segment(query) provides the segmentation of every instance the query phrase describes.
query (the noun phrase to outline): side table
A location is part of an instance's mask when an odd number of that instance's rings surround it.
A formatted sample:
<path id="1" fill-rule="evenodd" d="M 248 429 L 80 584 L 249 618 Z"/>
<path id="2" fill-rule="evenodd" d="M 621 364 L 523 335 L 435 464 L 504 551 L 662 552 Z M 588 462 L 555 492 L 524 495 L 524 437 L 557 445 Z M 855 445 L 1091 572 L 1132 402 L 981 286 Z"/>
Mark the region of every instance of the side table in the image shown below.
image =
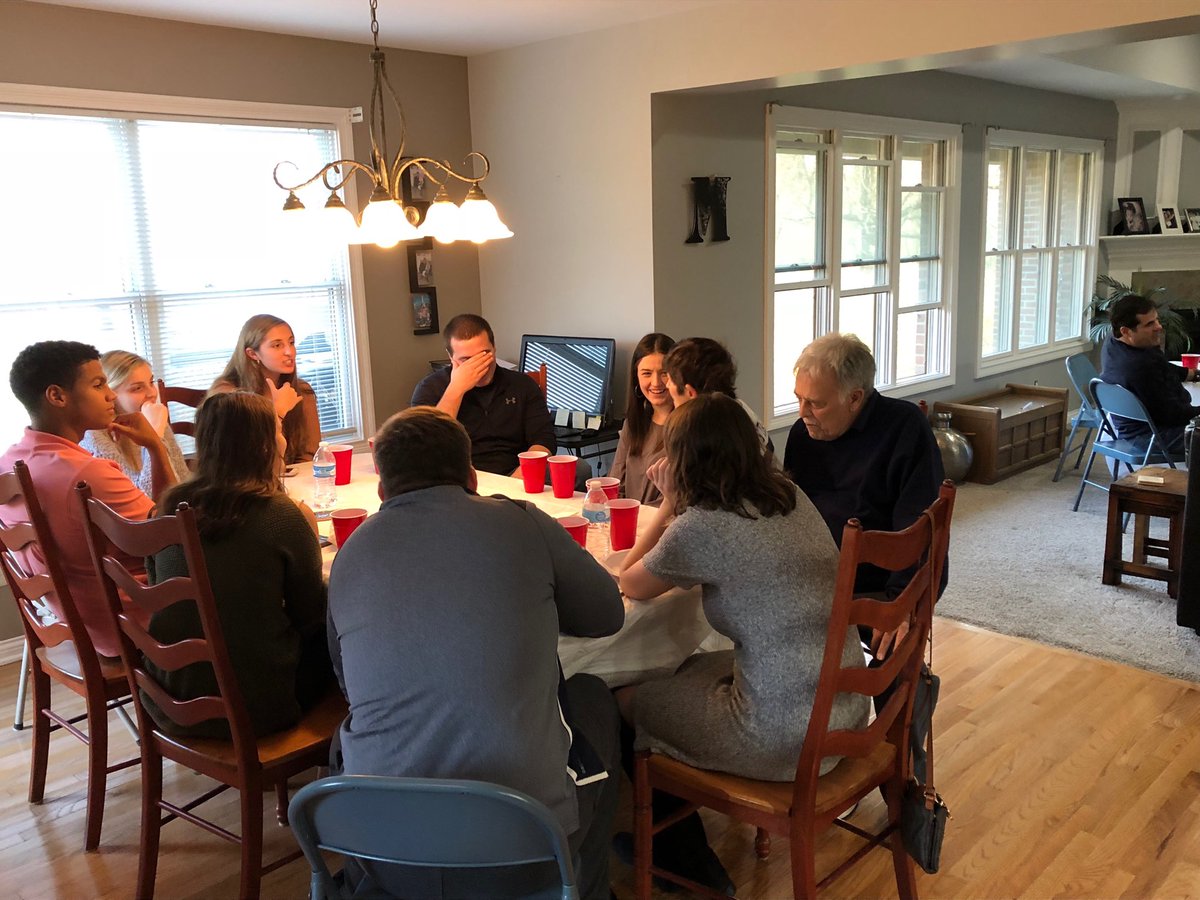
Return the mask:
<path id="1" fill-rule="evenodd" d="M 1145 467 L 1120 479 L 1109 487 L 1109 504 L 1102 581 L 1106 585 L 1120 585 L 1122 574 L 1166 581 L 1170 598 L 1177 598 L 1183 539 L 1183 519 L 1187 481 L 1187 471 L 1161 467 Z M 1132 561 L 1124 561 L 1122 543 L 1122 521 L 1129 513 L 1135 517 Z M 1169 534 L 1166 540 L 1149 537 L 1149 517 L 1160 517 L 1169 519 Z M 1138 483 L 1138 475 L 1157 475 L 1164 479 L 1162 484 Z M 1166 566 L 1151 565 L 1147 557 L 1166 559 Z"/>

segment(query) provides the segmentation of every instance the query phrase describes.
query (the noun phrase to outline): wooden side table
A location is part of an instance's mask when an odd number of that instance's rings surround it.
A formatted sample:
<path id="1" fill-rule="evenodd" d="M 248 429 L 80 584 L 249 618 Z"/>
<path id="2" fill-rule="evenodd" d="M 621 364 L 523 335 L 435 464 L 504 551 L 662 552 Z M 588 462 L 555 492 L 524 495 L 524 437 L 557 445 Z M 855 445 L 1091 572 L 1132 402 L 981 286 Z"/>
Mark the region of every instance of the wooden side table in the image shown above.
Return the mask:
<path id="1" fill-rule="evenodd" d="M 1166 581 L 1170 598 L 1177 598 L 1180 566 L 1182 559 L 1183 519 L 1188 472 L 1164 467 L 1146 467 L 1128 475 L 1110 485 L 1108 516 L 1102 582 L 1107 585 L 1120 585 L 1122 574 Z M 1132 561 L 1124 561 L 1122 551 L 1122 520 L 1127 513 L 1135 516 Z M 1149 537 L 1149 517 L 1162 517 L 1169 519 L 1169 534 L 1166 540 Z M 1163 476 L 1163 484 L 1138 483 L 1138 475 Z M 1154 565 L 1148 562 L 1149 557 L 1166 559 L 1166 566 Z"/>

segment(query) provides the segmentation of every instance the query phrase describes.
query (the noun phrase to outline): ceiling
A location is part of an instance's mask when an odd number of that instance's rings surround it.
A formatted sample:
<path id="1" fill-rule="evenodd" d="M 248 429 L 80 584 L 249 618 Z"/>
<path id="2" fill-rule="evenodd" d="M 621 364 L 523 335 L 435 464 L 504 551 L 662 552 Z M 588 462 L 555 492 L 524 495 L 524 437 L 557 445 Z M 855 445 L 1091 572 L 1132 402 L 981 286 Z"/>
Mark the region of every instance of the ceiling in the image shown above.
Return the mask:
<path id="1" fill-rule="evenodd" d="M 747 0 L 377 0 L 381 45 L 469 56 L 669 15 L 684 14 L 704 7 Z M 1051 55 L 1009 55 L 1001 59 L 949 67 L 948 72 L 1108 100 L 1200 98 L 1200 35 L 1188 35 Z M 34 0 L 38 2 L 188 22 L 363 43 L 370 41 L 368 0 Z"/>
<path id="2" fill-rule="evenodd" d="M 694 10 L 729 0 L 378 0 L 378 16 L 381 45 L 467 56 Z M 368 0 L 35 0 L 37 2 L 203 24 L 364 43 L 371 42 Z"/>

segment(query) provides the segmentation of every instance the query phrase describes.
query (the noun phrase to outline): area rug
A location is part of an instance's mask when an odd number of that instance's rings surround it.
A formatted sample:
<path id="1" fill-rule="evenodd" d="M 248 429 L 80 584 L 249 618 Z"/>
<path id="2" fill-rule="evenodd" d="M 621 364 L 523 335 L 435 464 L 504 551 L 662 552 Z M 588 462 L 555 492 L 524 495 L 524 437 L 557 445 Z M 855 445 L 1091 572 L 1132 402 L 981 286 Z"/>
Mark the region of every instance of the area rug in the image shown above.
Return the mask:
<path id="1" fill-rule="evenodd" d="M 1104 586 L 1101 579 L 1107 508 L 1107 493 L 1088 486 L 1078 512 L 1070 510 L 1079 484 L 1079 472 L 1068 469 L 1057 484 L 1051 481 L 1056 464 L 1048 463 L 992 485 L 960 484 L 952 524 L 949 585 L 936 610 L 939 615 L 1010 635 L 1020 636 L 1200 683 L 1200 634 L 1175 624 L 1176 602 L 1168 597 L 1165 582 L 1126 576 L 1121 586 Z M 1165 520 L 1158 519 L 1151 534 L 1165 534 Z M 1131 524 L 1125 543 L 1128 549 L 1133 529 Z M 1194 541 L 1189 552 L 1200 552 Z"/>

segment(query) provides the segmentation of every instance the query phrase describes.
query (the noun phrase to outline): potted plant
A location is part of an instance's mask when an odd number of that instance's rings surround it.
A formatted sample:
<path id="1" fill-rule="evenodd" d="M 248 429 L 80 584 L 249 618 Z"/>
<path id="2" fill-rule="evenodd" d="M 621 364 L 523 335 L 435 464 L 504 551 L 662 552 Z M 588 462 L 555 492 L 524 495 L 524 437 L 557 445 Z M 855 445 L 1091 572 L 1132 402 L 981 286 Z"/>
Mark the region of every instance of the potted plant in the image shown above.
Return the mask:
<path id="1" fill-rule="evenodd" d="M 1097 288 L 1089 305 L 1089 337 L 1095 343 L 1101 343 L 1111 334 L 1112 328 L 1109 316 L 1112 305 L 1123 297 L 1136 293 L 1132 288 L 1106 275 L 1099 275 L 1097 279 Z M 1157 307 L 1165 341 L 1164 350 L 1169 357 L 1175 357 L 1191 349 L 1191 340 L 1183 316 L 1172 308 L 1173 299 L 1164 287 L 1159 286 L 1143 294 L 1154 300 Z M 1107 293 L 1102 292 L 1101 285 L 1107 288 Z"/>

